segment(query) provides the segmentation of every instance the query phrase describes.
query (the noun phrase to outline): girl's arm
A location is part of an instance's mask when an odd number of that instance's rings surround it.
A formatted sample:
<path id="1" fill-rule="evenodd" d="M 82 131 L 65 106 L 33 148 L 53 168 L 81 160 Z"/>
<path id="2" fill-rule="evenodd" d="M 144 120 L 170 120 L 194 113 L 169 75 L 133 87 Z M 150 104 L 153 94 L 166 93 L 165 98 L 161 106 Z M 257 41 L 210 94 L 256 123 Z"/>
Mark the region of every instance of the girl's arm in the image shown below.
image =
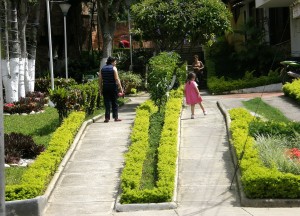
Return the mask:
<path id="1" fill-rule="evenodd" d="M 194 82 L 194 86 L 195 90 L 199 97 L 200 97 L 200 92 L 197 86 L 197 84 L 198 83 Z"/>

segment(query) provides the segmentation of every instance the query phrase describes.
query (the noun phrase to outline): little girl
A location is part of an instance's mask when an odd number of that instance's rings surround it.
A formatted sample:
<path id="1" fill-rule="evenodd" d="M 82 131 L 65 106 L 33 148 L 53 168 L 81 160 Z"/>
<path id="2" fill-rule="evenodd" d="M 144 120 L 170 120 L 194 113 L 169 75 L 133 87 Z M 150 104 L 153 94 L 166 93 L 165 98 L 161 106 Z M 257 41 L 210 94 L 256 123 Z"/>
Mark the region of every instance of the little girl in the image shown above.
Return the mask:
<path id="1" fill-rule="evenodd" d="M 187 81 L 185 84 L 185 88 L 184 90 L 187 104 L 191 105 L 191 119 L 194 119 L 194 115 L 195 107 L 196 104 L 199 104 L 202 110 L 204 115 L 207 115 L 207 113 L 204 108 L 202 104 L 202 98 L 198 89 L 197 84 L 195 81 L 196 76 L 195 73 L 192 72 L 188 74 Z"/>

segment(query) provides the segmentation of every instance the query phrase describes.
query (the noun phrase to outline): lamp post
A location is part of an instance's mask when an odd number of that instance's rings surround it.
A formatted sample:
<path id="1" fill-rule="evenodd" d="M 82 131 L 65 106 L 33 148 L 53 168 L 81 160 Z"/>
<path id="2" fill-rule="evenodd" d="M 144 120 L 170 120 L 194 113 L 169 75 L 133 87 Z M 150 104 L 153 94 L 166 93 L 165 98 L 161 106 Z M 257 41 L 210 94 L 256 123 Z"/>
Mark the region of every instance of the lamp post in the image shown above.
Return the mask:
<path id="1" fill-rule="evenodd" d="M 51 29 L 50 12 L 50 0 L 46 0 L 47 17 L 48 29 L 48 34 L 49 50 L 50 66 L 51 83 L 51 89 L 54 90 L 54 80 L 53 65 L 53 61 L 52 44 Z"/>
<path id="2" fill-rule="evenodd" d="M 130 54 L 130 65 L 129 70 L 132 71 L 133 63 L 132 58 L 133 60 L 132 55 L 132 44 L 131 29 L 130 20 L 131 22 L 130 15 L 130 10 L 131 0 L 125 0 L 126 5 L 127 9 L 128 17 L 128 22 L 129 34 L 129 38 Z"/>
<path id="3" fill-rule="evenodd" d="M 72 5 L 66 2 L 63 2 L 59 4 L 60 7 L 62 11 L 64 18 L 64 36 L 65 52 L 65 67 L 66 79 L 68 79 L 68 67 L 67 50 L 67 40 L 66 23 L 66 18 L 68 11 L 71 6 Z"/>
<path id="4" fill-rule="evenodd" d="M 4 155 L 5 150 L 4 145 L 4 128 L 3 124 L 4 120 L 3 111 L 3 95 L 2 88 L 3 90 L 2 83 L 2 59 L 1 54 L 2 49 L 1 45 L 2 43 L 1 41 L 2 37 L 1 32 L 3 31 L 0 31 L 0 91 L 0 108 L 1 106 L 0 113 L 0 216 L 4 216 L 6 215 L 5 206 L 5 174 L 4 167 L 5 165 L 4 158 L 5 153 Z M 2 30 L 1 27 L 1 21 L 0 24 L 0 30 Z"/>

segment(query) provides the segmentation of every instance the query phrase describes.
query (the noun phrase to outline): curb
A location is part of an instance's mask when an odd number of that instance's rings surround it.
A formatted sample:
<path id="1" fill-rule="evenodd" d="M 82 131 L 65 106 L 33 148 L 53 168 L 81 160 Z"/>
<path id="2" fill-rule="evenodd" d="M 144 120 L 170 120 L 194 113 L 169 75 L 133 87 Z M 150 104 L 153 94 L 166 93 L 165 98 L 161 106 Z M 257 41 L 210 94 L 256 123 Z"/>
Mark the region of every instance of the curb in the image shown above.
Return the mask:
<path id="1" fill-rule="evenodd" d="M 246 207 L 299 207 L 300 205 L 300 199 L 251 199 L 247 198 L 244 192 L 243 187 L 241 181 L 241 174 L 238 165 L 238 159 L 237 159 L 234 147 L 232 143 L 232 136 L 230 130 L 230 124 L 231 120 L 228 113 L 226 108 L 224 107 L 222 103 L 218 101 L 217 104 L 219 108 L 225 119 L 227 134 L 229 144 L 231 155 L 236 171 L 235 180 L 240 197 L 240 200 L 241 206 Z"/>

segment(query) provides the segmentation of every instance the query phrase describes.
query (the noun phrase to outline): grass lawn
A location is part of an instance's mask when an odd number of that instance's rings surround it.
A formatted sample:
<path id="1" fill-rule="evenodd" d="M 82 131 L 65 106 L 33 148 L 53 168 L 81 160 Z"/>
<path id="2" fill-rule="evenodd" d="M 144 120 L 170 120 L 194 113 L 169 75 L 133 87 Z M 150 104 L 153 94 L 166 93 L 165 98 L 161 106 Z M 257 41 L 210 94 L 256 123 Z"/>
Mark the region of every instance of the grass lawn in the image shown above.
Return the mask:
<path id="1" fill-rule="evenodd" d="M 244 101 L 243 104 L 247 109 L 256 113 L 264 117 L 269 120 L 284 122 L 289 122 L 290 120 L 282 114 L 282 112 L 276 108 L 273 107 L 264 102 L 261 98 L 256 98 L 246 101 Z"/>
<path id="2" fill-rule="evenodd" d="M 8 134 L 13 132 L 31 136 L 36 144 L 45 146 L 47 148 L 52 135 L 55 131 L 60 125 L 59 117 L 58 113 L 56 109 L 52 107 L 46 107 L 45 112 L 36 114 L 26 115 L 8 115 L 4 116 L 4 132 Z M 13 185 L 18 184 L 24 171 L 28 168 L 24 167 L 11 167 L 5 169 L 5 181 L 6 185 Z M 95 110 L 93 114 L 86 117 L 86 120 L 90 119 L 96 116 L 104 113 L 104 108 Z M 118 100 L 120 106 L 124 104 L 124 103 L 128 102 L 128 98 Z"/>
<path id="3" fill-rule="evenodd" d="M 144 161 L 143 170 L 141 181 L 141 188 L 139 189 L 153 189 L 156 185 L 156 183 L 158 176 L 157 166 L 158 158 L 157 158 L 159 143 L 161 137 L 161 133 L 164 121 L 164 114 L 157 112 L 150 117 L 149 136 L 149 145 L 150 147 L 147 153 L 145 163 Z"/>
<path id="4" fill-rule="evenodd" d="M 20 133 L 31 136 L 36 144 L 41 145 L 47 147 L 50 140 L 52 134 L 60 124 L 58 114 L 56 109 L 51 107 L 46 107 L 45 112 L 37 114 L 25 115 L 10 115 L 4 116 L 4 132 L 9 133 L 13 132 Z M 24 171 L 26 170 L 26 167 L 11 167 L 5 169 L 5 175 L 6 185 L 11 185 L 18 184 Z"/>
<path id="5" fill-rule="evenodd" d="M 46 107 L 45 112 L 37 114 L 25 115 L 12 115 L 4 116 L 4 132 L 9 133 L 13 132 L 31 136 L 36 144 L 41 145 L 47 146 L 50 140 L 52 134 L 60 124 L 58 114 L 56 109 L 51 107 Z"/>

